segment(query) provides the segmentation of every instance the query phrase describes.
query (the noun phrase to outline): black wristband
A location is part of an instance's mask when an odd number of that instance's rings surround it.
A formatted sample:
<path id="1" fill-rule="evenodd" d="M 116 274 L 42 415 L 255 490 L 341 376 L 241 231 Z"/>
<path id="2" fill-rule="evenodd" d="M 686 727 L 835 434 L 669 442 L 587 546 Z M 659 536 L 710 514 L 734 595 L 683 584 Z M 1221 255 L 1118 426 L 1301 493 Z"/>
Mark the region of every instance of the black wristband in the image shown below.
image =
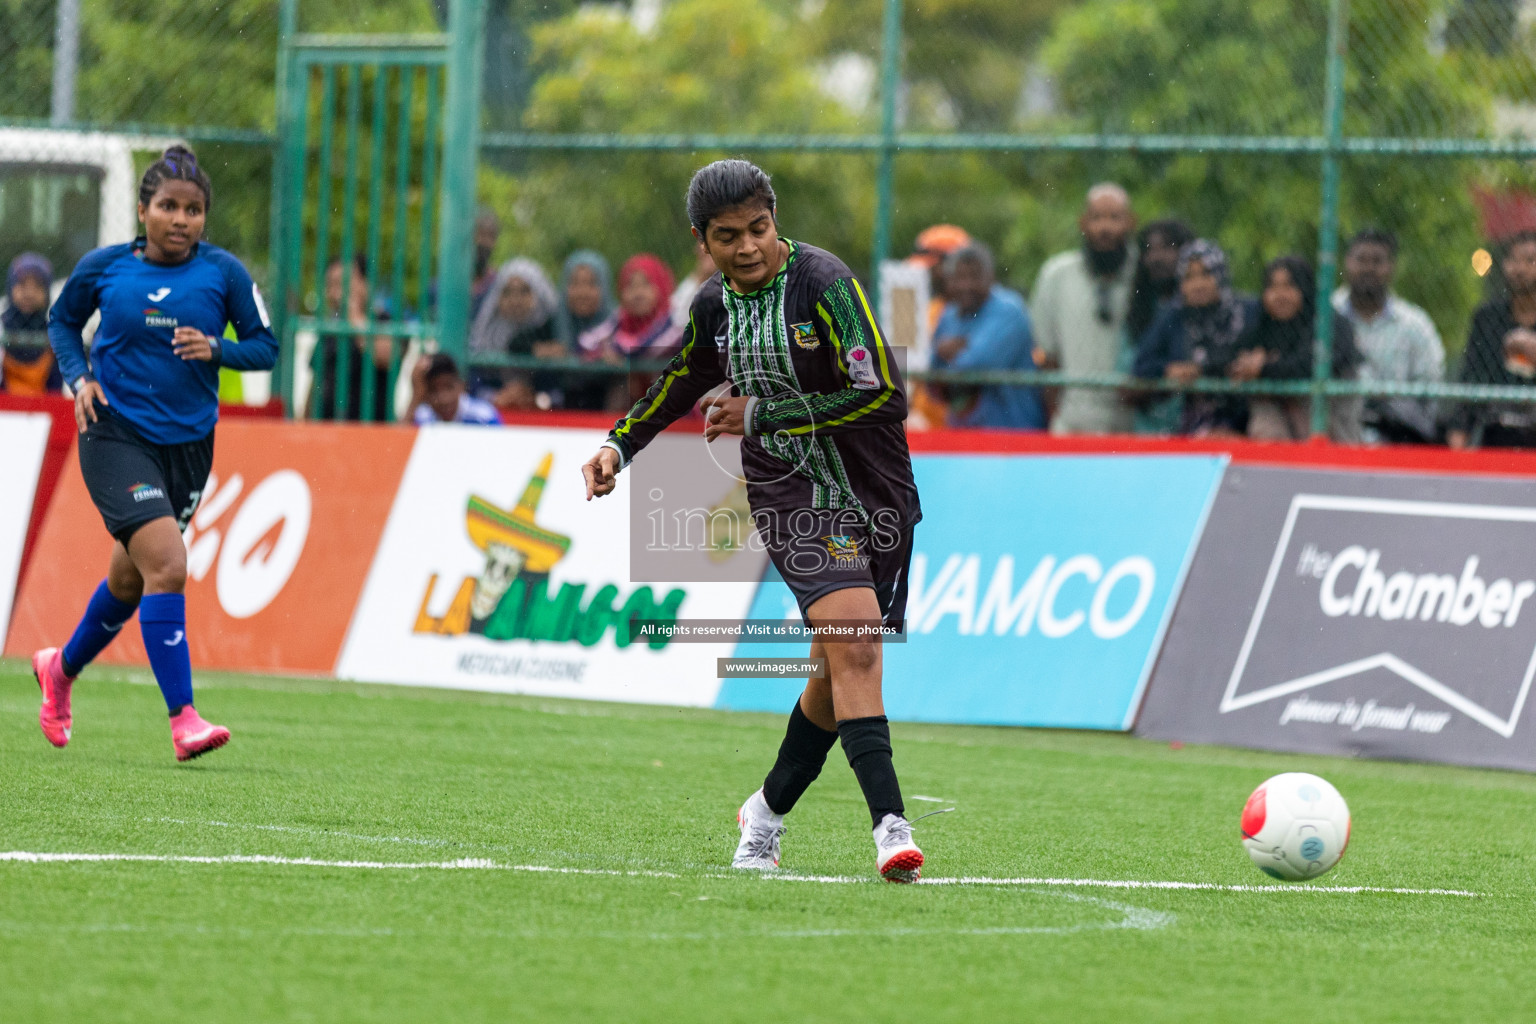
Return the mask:
<path id="1" fill-rule="evenodd" d="M 211 362 L 216 366 L 222 365 L 222 347 L 220 339 L 209 335 L 209 341 L 211 353 Z"/>

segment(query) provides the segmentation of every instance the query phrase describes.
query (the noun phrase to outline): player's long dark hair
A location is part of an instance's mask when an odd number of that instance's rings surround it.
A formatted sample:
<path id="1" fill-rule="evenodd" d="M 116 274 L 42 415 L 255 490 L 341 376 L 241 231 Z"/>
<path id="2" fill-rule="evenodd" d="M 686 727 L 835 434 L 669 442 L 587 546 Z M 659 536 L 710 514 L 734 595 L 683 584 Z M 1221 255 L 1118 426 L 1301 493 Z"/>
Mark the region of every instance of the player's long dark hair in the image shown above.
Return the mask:
<path id="1" fill-rule="evenodd" d="M 776 206 L 776 197 L 768 174 L 752 163 L 741 159 L 724 159 L 712 163 L 698 170 L 691 179 L 686 198 L 687 212 L 691 225 L 702 234 L 710 221 L 724 211 L 748 204 L 762 204 L 772 215 Z"/>
<path id="2" fill-rule="evenodd" d="M 193 151 L 185 146 L 178 144 L 167 148 L 159 159 L 147 168 L 140 182 L 139 193 L 139 203 L 147 207 L 163 182 L 170 180 L 188 181 L 197 185 L 204 195 L 205 209 L 211 209 L 212 187 L 210 178 L 201 168 Z"/>

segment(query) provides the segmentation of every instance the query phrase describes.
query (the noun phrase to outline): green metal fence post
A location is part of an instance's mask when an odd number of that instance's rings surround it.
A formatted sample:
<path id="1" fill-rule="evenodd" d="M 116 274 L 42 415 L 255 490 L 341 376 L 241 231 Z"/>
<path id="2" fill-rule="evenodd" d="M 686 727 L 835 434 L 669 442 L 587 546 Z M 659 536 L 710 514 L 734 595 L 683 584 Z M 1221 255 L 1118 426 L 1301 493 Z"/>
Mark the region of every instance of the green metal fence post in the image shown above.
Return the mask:
<path id="1" fill-rule="evenodd" d="M 441 106 L 439 100 L 444 70 L 441 66 L 427 69 L 425 88 L 425 114 L 423 130 L 422 177 L 419 217 L 419 253 L 416 286 L 417 301 L 422 322 L 436 322 L 437 308 L 433 303 L 432 283 L 434 279 L 432 253 L 434 206 L 433 197 L 437 196 L 438 149 Z"/>
<path id="2" fill-rule="evenodd" d="M 449 18 L 450 39 L 448 61 L 439 237 L 437 306 L 438 346 L 462 362 L 467 346 L 473 242 L 473 226 L 479 146 L 480 104 L 486 0 L 453 0 Z"/>
<path id="3" fill-rule="evenodd" d="M 894 158 L 897 150 L 896 119 L 898 94 L 900 85 L 902 33 L 902 0 L 885 0 L 884 8 L 881 62 L 881 131 L 875 218 L 869 282 L 878 309 L 880 268 L 891 252 L 891 224 L 894 200 Z"/>
<path id="4" fill-rule="evenodd" d="M 1311 427 L 1314 436 L 1328 433 L 1330 406 L 1326 386 L 1332 374 L 1333 328 L 1332 294 L 1337 274 L 1337 254 L 1339 242 L 1340 164 L 1343 153 L 1344 61 L 1347 44 L 1347 0 L 1330 0 L 1327 42 L 1328 56 L 1324 119 L 1328 145 L 1322 157 L 1322 189 L 1320 214 Z"/>
<path id="5" fill-rule="evenodd" d="M 371 85 L 373 92 L 373 108 L 370 135 L 370 159 L 368 175 L 368 214 L 365 252 L 375 296 L 385 293 L 386 281 L 380 261 L 384 175 L 384 156 L 386 145 L 386 118 L 389 66 L 381 64 L 374 67 Z M 364 361 L 364 418 L 385 421 L 392 419 L 393 393 L 375 396 L 375 363 L 374 340 L 370 337 Z M 390 338 L 391 351 L 399 345 L 397 339 Z M 369 311 L 369 321 L 375 314 Z"/>
<path id="6" fill-rule="evenodd" d="M 363 77 L 360 65 L 349 64 L 344 67 L 346 88 L 345 138 L 343 180 L 343 195 L 339 228 L 341 233 L 339 259 L 342 265 L 339 319 L 348 319 L 352 295 L 352 268 L 355 264 L 356 211 L 358 187 L 359 131 Z M 369 356 L 363 351 L 355 351 L 355 341 L 348 337 L 337 340 L 336 406 L 334 416 L 336 420 L 346 420 L 351 401 L 351 370 L 354 357 L 359 363 L 359 419 L 368 420 L 372 411 L 364 406 L 367 390 L 364 381 L 372 382 L 368 374 Z M 363 316 L 370 317 L 366 307 Z"/>
<path id="7" fill-rule="evenodd" d="M 292 195 L 288 171 L 297 164 L 302 166 L 303 133 L 297 129 L 301 119 L 294 116 L 292 109 L 297 88 L 294 82 L 295 71 L 291 53 L 291 41 L 297 26 L 297 0 L 281 0 L 275 85 L 276 99 L 275 122 L 278 145 L 274 155 L 270 220 L 268 279 L 272 328 L 280 346 L 279 360 L 273 374 L 273 390 L 281 399 L 290 416 L 293 409 L 292 339 L 289 328 L 290 274 L 295 272 L 290 263 L 290 254 L 300 251 L 300 245 L 290 243 L 290 237 L 302 234 L 299 224 L 290 222 L 289 209 L 299 209 L 299 201 Z"/>

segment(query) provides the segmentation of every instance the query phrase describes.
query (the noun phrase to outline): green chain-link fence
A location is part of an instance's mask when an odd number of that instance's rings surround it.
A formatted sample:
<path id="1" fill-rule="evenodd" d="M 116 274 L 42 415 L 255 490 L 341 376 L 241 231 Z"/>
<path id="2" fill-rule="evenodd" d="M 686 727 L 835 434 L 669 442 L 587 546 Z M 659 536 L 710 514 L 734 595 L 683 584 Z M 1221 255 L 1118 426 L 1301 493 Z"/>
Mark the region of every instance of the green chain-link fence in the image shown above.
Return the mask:
<path id="1" fill-rule="evenodd" d="M 656 251 L 681 271 L 692 261 L 679 195 L 692 168 L 717 155 L 749 155 L 776 174 L 786 232 L 829 246 L 863 269 L 904 253 L 920 228 L 934 222 L 958 222 L 997 250 L 1003 280 L 1027 292 L 1045 257 L 1077 244 L 1075 220 L 1088 185 L 1106 178 L 1125 184 L 1142 219 L 1176 214 L 1228 248 L 1238 288 L 1255 292 L 1264 261 L 1287 251 L 1307 254 L 1325 288 L 1336 279 L 1340 238 L 1371 224 L 1399 235 L 1396 291 L 1425 309 L 1446 343 L 1446 377 L 1455 381 L 1473 307 L 1498 291 L 1501 242 L 1533 216 L 1536 88 L 1531 6 L 1523 0 L 802 0 L 671 0 L 605 7 L 547 0 L 484 0 L 488 8 L 479 195 L 504 221 L 496 258 L 526 253 L 553 269 L 575 248 L 594 247 L 615 263 L 638 250 Z M 271 177 L 276 150 L 276 72 L 285 5 L 295 7 L 298 32 L 436 32 L 444 28 L 450 0 L 243 0 L 238 4 L 81 0 L 73 109 L 60 118 L 53 84 L 60 3 L 0 0 L 0 124 L 89 127 L 194 140 L 221 175 L 213 233 L 259 269 L 269 261 Z M 1525 399 L 1524 384 L 1482 391 L 1427 380 L 1373 389 L 1460 398 Z M 1359 390 L 1350 380 L 1247 386 L 1313 395 Z M 1068 384 L 1061 376 L 992 374 L 969 381 Z M 1123 377 L 1104 375 L 1071 383 L 1124 387 Z M 292 300 L 312 312 L 319 300 L 312 287 Z"/>
<path id="2" fill-rule="evenodd" d="M 1395 291 L 1424 308 L 1445 342 L 1445 376 L 1455 381 L 1473 306 L 1493 293 L 1501 243 L 1517 224 L 1496 211 L 1526 209 L 1536 123 L 1530 104 L 1536 79 L 1529 11 L 1513 0 L 1123 0 L 924 3 L 874 0 L 818 5 L 686 0 L 664 6 L 655 25 L 589 13 L 533 32 L 537 77 L 521 133 L 489 132 L 483 148 L 514 213 L 513 246 L 552 261 L 579 245 L 594 244 L 615 259 L 643 247 L 686 263 L 686 236 L 677 198 L 688 169 L 709 157 L 737 152 L 758 159 L 783 181 L 785 227 L 870 267 L 902 251 L 922 226 L 958 222 L 999 250 L 1004 278 L 1026 292 L 1047 254 L 1077 245 L 1075 219 L 1089 184 L 1110 178 L 1127 185 L 1143 218 L 1177 214 L 1228 248 L 1239 288 L 1254 292 L 1265 260 L 1298 251 L 1315 261 L 1325 293 L 1337 279 L 1340 239 L 1369 224 L 1393 231 L 1401 243 Z M 1536 393 L 1503 372 L 1483 375 L 1507 386 L 1462 387 L 1426 380 L 1371 384 L 1372 393 L 1523 399 Z M 1148 386 L 1111 373 L 1087 379 L 996 372 L 929 376 L 950 381 Z M 1321 429 L 1327 394 L 1359 392 L 1362 384 L 1324 380 L 1246 385 L 1239 390 L 1311 394 Z M 1323 316 L 1317 366 L 1327 370 L 1332 318 Z M 840 84 L 835 103 L 796 76 Z"/>

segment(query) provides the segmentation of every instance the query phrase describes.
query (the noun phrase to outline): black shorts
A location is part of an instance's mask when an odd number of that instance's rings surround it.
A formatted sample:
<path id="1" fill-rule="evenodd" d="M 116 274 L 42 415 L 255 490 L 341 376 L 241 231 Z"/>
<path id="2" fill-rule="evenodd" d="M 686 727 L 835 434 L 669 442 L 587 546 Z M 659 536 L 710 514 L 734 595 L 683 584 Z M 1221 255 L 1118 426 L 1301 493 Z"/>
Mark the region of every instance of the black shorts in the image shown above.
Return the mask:
<path id="1" fill-rule="evenodd" d="M 804 622 L 809 627 L 808 609 L 820 598 L 833 591 L 853 587 L 869 587 L 874 590 L 884 626 L 902 633 L 908 593 L 908 573 L 913 541 L 913 527 L 881 523 L 878 518 L 868 528 L 850 511 L 795 510 L 754 511 L 754 521 L 775 567 L 795 596 Z"/>
<path id="2" fill-rule="evenodd" d="M 98 407 L 98 418 L 79 439 L 79 457 L 83 479 L 109 533 L 125 546 L 136 530 L 154 519 L 173 517 L 184 531 L 197 507 L 210 472 L 214 445 L 213 431 L 200 440 L 180 444 L 160 445 L 146 439 L 125 420 Z"/>

